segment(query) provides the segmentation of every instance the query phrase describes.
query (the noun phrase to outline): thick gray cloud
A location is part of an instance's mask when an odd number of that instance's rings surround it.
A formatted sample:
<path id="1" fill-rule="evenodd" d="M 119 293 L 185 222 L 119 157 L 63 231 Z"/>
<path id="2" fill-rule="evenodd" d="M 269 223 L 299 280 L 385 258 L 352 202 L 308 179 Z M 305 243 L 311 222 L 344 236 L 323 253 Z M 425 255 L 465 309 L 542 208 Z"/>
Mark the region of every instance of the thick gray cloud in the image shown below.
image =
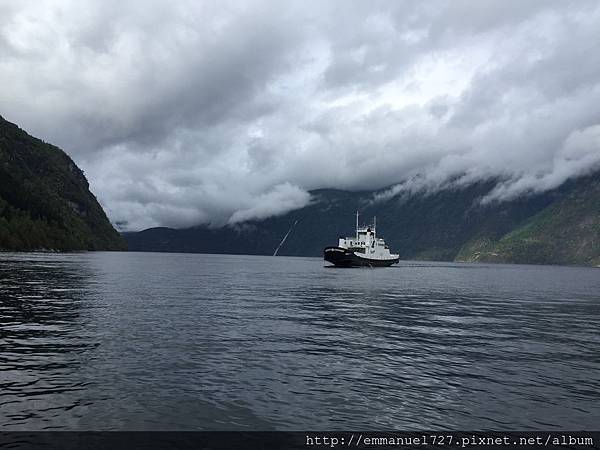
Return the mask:
<path id="1" fill-rule="evenodd" d="M 397 184 L 386 196 L 405 190 L 429 189 L 496 176 L 504 181 L 484 201 L 503 199 L 553 188 L 571 177 L 593 170 L 600 164 L 600 34 L 600 5 L 595 1 L 415 1 L 254 1 L 250 2 L 146 1 L 0 1 L 0 113 L 32 133 L 67 150 L 84 170 L 112 221 L 130 230 L 159 225 L 176 226 L 232 223 L 282 213 L 311 201 L 306 190 L 323 187 L 354 189 L 379 188 Z"/>

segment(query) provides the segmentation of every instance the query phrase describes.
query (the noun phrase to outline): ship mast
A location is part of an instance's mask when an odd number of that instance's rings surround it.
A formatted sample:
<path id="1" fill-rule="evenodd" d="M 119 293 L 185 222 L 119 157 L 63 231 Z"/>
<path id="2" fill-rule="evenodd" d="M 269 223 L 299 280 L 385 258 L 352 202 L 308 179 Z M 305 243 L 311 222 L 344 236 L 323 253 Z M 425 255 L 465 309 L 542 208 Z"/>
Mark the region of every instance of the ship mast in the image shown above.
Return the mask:
<path id="1" fill-rule="evenodd" d="M 373 227 L 373 237 L 376 238 L 376 216 L 374 216 Z"/>
<path id="2" fill-rule="evenodd" d="M 356 214 L 356 239 L 357 241 L 359 237 L 358 236 L 359 220 L 359 212 L 357 209 Z"/>

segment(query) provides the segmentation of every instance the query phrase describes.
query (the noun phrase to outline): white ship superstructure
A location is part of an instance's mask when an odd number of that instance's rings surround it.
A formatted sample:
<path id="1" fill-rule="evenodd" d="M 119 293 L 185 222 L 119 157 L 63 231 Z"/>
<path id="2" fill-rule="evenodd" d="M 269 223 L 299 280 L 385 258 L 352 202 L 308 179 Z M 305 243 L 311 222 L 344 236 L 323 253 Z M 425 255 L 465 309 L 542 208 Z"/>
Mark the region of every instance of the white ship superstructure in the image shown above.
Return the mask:
<path id="1" fill-rule="evenodd" d="M 345 266 L 349 267 L 358 266 L 387 266 L 399 262 L 399 255 L 391 253 L 389 248 L 383 239 L 377 237 L 376 230 L 376 217 L 373 221 L 373 224 L 366 226 L 359 226 L 359 215 L 357 211 L 356 218 L 356 234 L 352 237 L 340 237 L 338 243 L 338 247 L 328 247 L 324 249 L 324 259 L 338 266 Z"/>

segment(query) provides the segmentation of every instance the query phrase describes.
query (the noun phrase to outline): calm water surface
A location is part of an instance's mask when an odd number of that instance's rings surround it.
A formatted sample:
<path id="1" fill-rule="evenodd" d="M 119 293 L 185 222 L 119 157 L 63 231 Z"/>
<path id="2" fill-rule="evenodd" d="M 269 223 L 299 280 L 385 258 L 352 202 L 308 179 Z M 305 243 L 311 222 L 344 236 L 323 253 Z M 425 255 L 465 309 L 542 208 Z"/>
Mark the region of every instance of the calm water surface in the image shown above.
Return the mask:
<path id="1" fill-rule="evenodd" d="M 597 429 L 600 422 L 600 269 L 404 262 L 389 269 L 329 269 L 317 258 L 121 253 L 85 253 L 81 254 L 0 254 L 0 431 L 52 429 L 83 430 L 161 430 L 443 429 Z"/>

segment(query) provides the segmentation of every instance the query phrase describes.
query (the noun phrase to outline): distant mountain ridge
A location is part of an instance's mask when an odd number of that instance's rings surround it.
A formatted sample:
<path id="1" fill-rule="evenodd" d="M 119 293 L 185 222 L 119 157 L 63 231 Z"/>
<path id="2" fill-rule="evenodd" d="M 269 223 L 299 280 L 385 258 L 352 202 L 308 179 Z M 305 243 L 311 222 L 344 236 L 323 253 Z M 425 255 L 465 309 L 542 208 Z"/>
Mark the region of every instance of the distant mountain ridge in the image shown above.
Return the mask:
<path id="1" fill-rule="evenodd" d="M 89 189 L 89 185 L 83 173 L 66 153 L 60 149 L 31 136 L 17 126 L 0 117 L 0 250 L 20 251 L 45 250 L 71 251 L 76 250 L 126 250 L 126 243 L 111 225 L 102 208 Z"/>
<path id="2" fill-rule="evenodd" d="M 304 256 L 321 256 L 323 247 L 337 243 L 338 236 L 353 234 L 354 213 L 358 208 L 366 222 L 377 215 L 378 229 L 394 251 L 398 251 L 403 259 L 581 265 L 600 266 L 600 171 L 591 175 L 568 181 L 557 189 L 504 202 L 494 202 L 483 205 L 478 201 L 497 185 L 493 180 L 474 183 L 470 185 L 440 190 L 432 193 L 402 194 L 376 202 L 371 201 L 377 192 L 352 192 L 330 189 L 311 191 L 314 201 L 305 207 L 280 216 L 214 229 L 202 226 L 185 229 L 154 228 L 135 233 L 123 233 L 131 251 L 147 251 L 256 254 L 271 255 L 294 222 L 299 221 L 279 251 L 279 255 Z"/>

